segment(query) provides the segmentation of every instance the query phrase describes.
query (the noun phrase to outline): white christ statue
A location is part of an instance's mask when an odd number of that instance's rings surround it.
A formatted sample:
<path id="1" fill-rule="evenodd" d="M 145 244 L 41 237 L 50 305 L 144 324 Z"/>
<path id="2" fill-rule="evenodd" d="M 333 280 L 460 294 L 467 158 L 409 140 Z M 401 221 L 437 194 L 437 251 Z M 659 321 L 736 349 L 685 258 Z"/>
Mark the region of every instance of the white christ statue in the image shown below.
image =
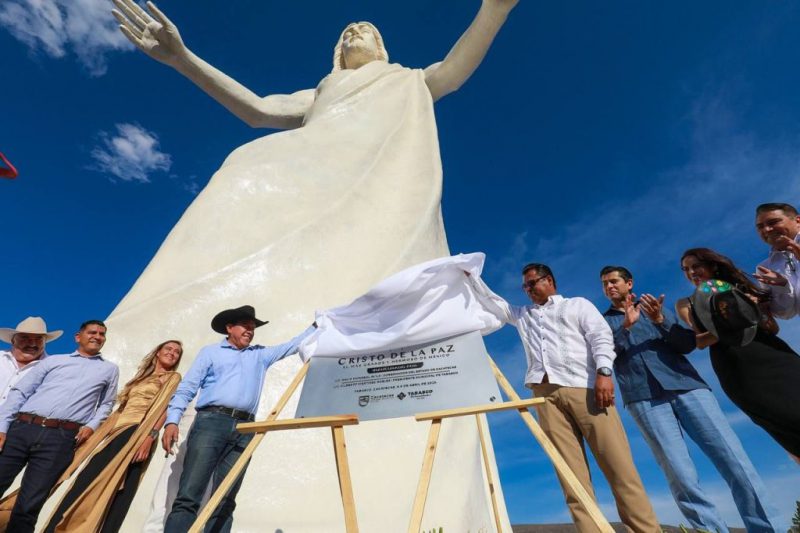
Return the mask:
<path id="1" fill-rule="evenodd" d="M 390 63 L 379 31 L 367 21 L 346 26 L 335 48 L 332 71 L 315 88 L 284 95 L 259 96 L 192 53 L 184 43 L 175 25 L 150 2 L 145 10 L 131 0 L 114 0 L 121 31 L 144 53 L 178 71 L 252 127 L 285 129 L 236 148 L 179 220 L 138 280 L 108 318 L 109 338 L 104 353 L 120 364 L 122 379 L 135 371 L 133 355 L 165 338 L 179 338 L 185 342 L 184 371 L 200 346 L 219 340 L 208 325 L 219 310 L 251 303 L 271 324 L 258 330 L 257 343 L 266 344 L 285 339 L 313 320 L 314 310 L 346 304 L 382 279 L 409 266 L 449 254 L 440 211 L 442 171 L 432 102 L 459 88 L 477 68 L 517 0 L 484 0 L 473 22 L 442 61 L 421 70 Z M 344 530 L 340 497 L 329 433 L 321 429 L 269 435 L 255 455 L 237 499 L 234 527 L 237 531 L 333 531 Z M 407 527 L 428 428 L 408 418 L 366 423 L 346 430 L 359 524 L 363 531 L 403 531 Z M 448 459 L 436 463 L 424 523 L 451 531 L 493 531 L 494 523 L 474 419 L 451 419 L 443 427 L 438 454 Z M 159 477 L 177 476 L 157 453 L 127 519 L 124 531 L 141 531 Z M 300 367 L 298 358 L 290 358 L 270 368 L 257 418 L 264 418 Z M 162 511 L 169 501 L 155 501 L 155 515 Z M 502 522 L 508 523 L 500 494 Z M 284 416 L 292 416 L 296 396 Z"/>

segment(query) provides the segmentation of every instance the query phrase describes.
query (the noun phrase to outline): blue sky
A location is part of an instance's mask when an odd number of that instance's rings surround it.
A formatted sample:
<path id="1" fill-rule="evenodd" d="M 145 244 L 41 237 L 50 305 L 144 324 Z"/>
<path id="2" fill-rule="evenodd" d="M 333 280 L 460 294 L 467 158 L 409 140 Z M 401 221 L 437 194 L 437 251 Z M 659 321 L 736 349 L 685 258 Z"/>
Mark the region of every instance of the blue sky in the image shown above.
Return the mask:
<path id="1" fill-rule="evenodd" d="M 800 33 L 800 3 L 795 1 L 617 2 L 542 3 L 522 0 L 479 70 L 464 87 L 436 104 L 444 173 L 443 213 L 452 252 L 486 251 L 486 281 L 515 304 L 526 301 L 519 287 L 519 266 L 532 260 L 551 264 L 565 296 L 583 295 L 606 308 L 596 274 L 605 263 L 626 264 L 634 273 L 638 290 L 666 294 L 669 303 L 691 291 L 677 265 L 682 249 L 702 245 L 718 248 L 749 270 L 767 253 L 753 229 L 753 207 L 764 201 L 800 202 Z M 6 0 L 0 7 L 2 74 L 0 89 L 0 148 L 21 172 L 17 180 L 0 180 L 1 221 L 5 229 L 4 304 L 0 309 L 0 326 L 12 326 L 29 314 L 43 315 L 51 327 L 73 331 L 82 319 L 107 316 L 136 279 L 174 223 L 232 149 L 267 132 L 250 129 L 177 74 L 132 49 L 116 31 L 105 0 L 42 0 L 34 10 L 28 0 Z M 158 4 L 175 20 L 191 49 L 261 95 L 311 88 L 329 71 L 332 47 L 343 25 L 354 20 L 369 20 L 379 25 L 393 61 L 420 68 L 441 59 L 471 20 L 480 2 L 459 0 L 385 2 L 342 0 L 337 2 L 211 1 L 186 3 L 173 0 Z M 512 523 L 569 521 L 552 468 L 520 421 L 511 414 L 491 417 L 497 459 Z M 720 391 L 704 351 L 690 356 L 712 387 L 788 524 L 800 491 L 800 471 L 771 439 L 737 410 Z M 627 413 L 622 413 L 636 462 L 661 521 L 676 524 L 682 521 L 654 459 Z M 507 328 L 486 339 L 487 347 L 521 394 L 525 362 L 515 331 Z M 709 462 L 694 449 L 701 479 L 731 525 L 742 525 L 726 486 Z M 594 479 L 603 509 L 614 519 L 613 498 L 598 471 Z M 782 337 L 800 348 L 798 322 L 783 322 Z M 72 350 L 71 337 L 50 345 L 51 352 Z"/>

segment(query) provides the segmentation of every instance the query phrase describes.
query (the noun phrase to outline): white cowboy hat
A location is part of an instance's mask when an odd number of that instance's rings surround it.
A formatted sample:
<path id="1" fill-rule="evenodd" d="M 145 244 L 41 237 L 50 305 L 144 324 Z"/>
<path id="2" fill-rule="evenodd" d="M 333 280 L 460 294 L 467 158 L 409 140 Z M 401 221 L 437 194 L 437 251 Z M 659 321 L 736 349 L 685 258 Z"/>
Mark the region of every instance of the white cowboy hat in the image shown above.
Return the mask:
<path id="1" fill-rule="evenodd" d="M 28 317 L 17 325 L 16 329 L 8 328 L 0 328 L 0 340 L 10 344 L 14 335 L 20 333 L 45 335 L 45 343 L 59 338 L 63 334 L 63 330 L 59 330 L 48 332 L 45 321 L 40 317 Z"/>

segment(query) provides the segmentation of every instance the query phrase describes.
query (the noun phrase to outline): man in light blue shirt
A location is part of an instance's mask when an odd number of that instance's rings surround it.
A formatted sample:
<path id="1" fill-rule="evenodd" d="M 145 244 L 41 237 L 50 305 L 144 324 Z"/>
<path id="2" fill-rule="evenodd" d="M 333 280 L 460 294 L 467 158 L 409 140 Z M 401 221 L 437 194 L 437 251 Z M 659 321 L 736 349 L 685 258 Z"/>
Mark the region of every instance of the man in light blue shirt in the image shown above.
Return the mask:
<path id="1" fill-rule="evenodd" d="M 290 341 L 273 347 L 251 345 L 255 329 L 267 323 L 256 318 L 253 306 L 243 306 L 238 308 L 225 310 L 215 316 L 211 323 L 212 330 L 228 336 L 220 342 L 203 348 L 182 380 L 168 407 L 166 423 L 162 443 L 168 453 L 178 438 L 178 424 L 187 406 L 199 392 L 196 408 L 198 412 L 187 438 L 187 449 L 177 495 L 165 525 L 164 533 L 186 533 L 195 521 L 207 485 L 213 476 L 213 488 L 216 489 L 252 438 L 253 434 L 241 434 L 236 429 L 237 423 L 254 420 L 266 371 L 275 362 L 297 351 L 299 344 L 315 329 L 313 325 Z M 235 499 L 243 478 L 244 471 L 217 508 L 207 525 L 206 531 L 230 532 Z"/>
<path id="2" fill-rule="evenodd" d="M 38 515 L 54 484 L 72 460 L 75 448 L 84 442 L 110 413 L 116 397 L 118 378 L 118 366 L 103 359 L 100 353 L 106 338 L 106 328 L 102 321 L 92 320 L 84 323 L 74 337 L 79 347 L 73 354 L 47 357 L 13 386 L 0 410 L 0 494 L 5 492 L 22 469 L 27 465 L 18 496 L 10 517 L 7 532 L 33 532 Z"/>
<path id="3" fill-rule="evenodd" d="M 762 240 L 770 246 L 769 257 L 759 264 L 754 275 L 771 293 L 770 310 L 775 317 L 788 320 L 800 314 L 800 215 L 794 206 L 784 203 L 768 203 L 759 205 L 756 209 L 756 229 Z"/>

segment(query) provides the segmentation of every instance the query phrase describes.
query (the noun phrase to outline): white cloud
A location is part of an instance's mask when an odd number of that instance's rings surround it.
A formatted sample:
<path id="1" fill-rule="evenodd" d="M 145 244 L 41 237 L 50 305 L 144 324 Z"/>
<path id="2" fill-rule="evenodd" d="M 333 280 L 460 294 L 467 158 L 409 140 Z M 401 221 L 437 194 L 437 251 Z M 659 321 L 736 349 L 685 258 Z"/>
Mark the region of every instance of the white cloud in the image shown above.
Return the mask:
<path id="1" fill-rule="evenodd" d="M 52 58 L 62 58 L 70 49 L 91 75 L 98 76 L 103 75 L 107 68 L 105 54 L 112 50 L 132 50 L 133 46 L 118 29 L 118 24 L 111 14 L 112 3 L 108 0 L 5 0 L 0 6 L 0 23 L 16 38 L 28 46 L 32 52 L 43 52 Z"/>
<path id="2" fill-rule="evenodd" d="M 116 125 L 117 135 L 112 136 L 105 132 L 100 133 L 102 145 L 94 148 L 91 153 L 95 163 L 92 169 L 111 174 L 124 181 L 135 181 L 145 183 L 150 182 L 149 173 L 156 171 L 167 171 L 172 166 L 171 156 L 160 151 L 158 138 L 155 134 L 144 129 L 140 126 L 126 123 Z"/>

